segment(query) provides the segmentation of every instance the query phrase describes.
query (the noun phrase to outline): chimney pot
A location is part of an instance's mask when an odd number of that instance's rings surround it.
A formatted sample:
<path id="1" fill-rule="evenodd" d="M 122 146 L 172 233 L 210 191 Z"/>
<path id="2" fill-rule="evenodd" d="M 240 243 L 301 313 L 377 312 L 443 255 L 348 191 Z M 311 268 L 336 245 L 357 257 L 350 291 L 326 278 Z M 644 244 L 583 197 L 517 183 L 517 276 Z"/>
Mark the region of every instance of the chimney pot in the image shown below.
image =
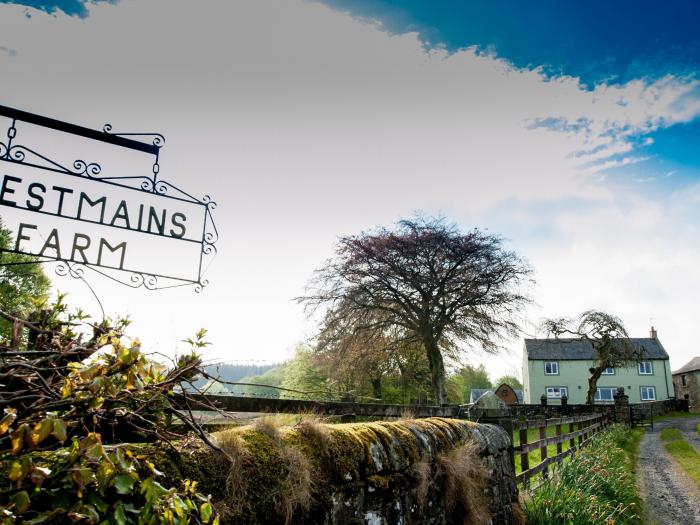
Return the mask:
<path id="1" fill-rule="evenodd" d="M 657 335 L 658 335 L 656 330 L 652 325 L 651 327 L 650 334 L 651 338 L 656 339 L 657 339 Z"/>

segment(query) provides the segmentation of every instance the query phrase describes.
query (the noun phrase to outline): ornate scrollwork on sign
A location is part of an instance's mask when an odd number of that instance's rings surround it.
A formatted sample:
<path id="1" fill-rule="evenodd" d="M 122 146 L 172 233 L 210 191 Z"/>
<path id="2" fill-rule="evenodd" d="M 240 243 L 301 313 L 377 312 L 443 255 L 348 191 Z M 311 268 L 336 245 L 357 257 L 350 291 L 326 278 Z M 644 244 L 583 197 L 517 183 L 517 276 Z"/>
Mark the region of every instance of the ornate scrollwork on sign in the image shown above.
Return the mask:
<path id="1" fill-rule="evenodd" d="M 56 275 L 82 279 L 88 269 L 123 285 L 151 290 L 192 285 L 196 292 L 201 292 L 208 282 L 203 276 L 216 253 L 219 236 L 212 214 L 217 205 L 208 194 L 200 198 L 159 177 L 160 171 L 159 156 L 166 139 L 161 133 L 115 133 L 111 124 L 105 124 L 101 132 L 14 109 L 0 105 L 0 115 L 11 119 L 5 138 L 0 138 L 0 161 L 70 176 L 108 184 L 112 190 L 132 190 L 168 200 L 166 205 L 157 204 L 152 198 L 139 197 L 133 202 L 120 196 L 109 202 L 111 206 L 109 217 L 105 220 L 105 208 L 108 202 L 107 191 L 90 195 L 87 182 L 74 190 L 53 187 L 40 178 L 32 180 L 32 174 L 7 175 L 4 184 L 9 180 L 14 187 L 8 194 L 14 195 L 25 183 L 32 201 L 17 199 L 10 204 L 0 202 L 24 213 L 38 212 L 51 216 L 92 223 L 92 227 L 117 228 L 123 233 L 126 229 L 132 235 L 150 235 L 160 239 L 190 243 L 186 253 L 198 258 L 199 268 L 195 278 L 174 276 L 152 271 L 141 271 L 147 264 L 125 264 L 126 237 L 110 240 L 116 230 L 111 230 L 111 235 L 92 242 L 93 250 L 100 250 L 94 259 L 87 258 L 85 252 L 91 244 L 91 239 L 84 233 L 70 233 L 74 237 L 67 249 L 72 259 L 61 259 L 61 252 L 58 248 L 60 228 L 52 224 L 44 235 L 44 248 L 21 251 L 19 240 L 14 250 L 2 250 L 34 256 L 38 262 L 56 262 Z M 77 158 L 71 162 L 55 160 L 38 148 L 17 143 L 19 121 L 150 154 L 154 160 L 150 174 L 122 176 L 106 175 L 101 164 Z M 30 242 L 41 236 L 35 224 L 20 223 L 18 227 L 20 240 Z M 43 193 L 52 190 L 62 190 L 57 208 L 41 210 L 45 203 Z M 81 209 L 94 211 L 102 206 L 99 219 L 81 214 Z M 107 266 L 102 257 L 103 250 L 111 255 L 114 266 Z M 63 194 L 74 195 L 71 205 L 67 205 Z M 201 214 L 190 204 L 201 207 Z M 136 139 L 148 138 L 151 144 Z M 47 250 L 57 256 L 45 256 Z M 38 197 L 33 191 L 42 193 Z"/>
<path id="2" fill-rule="evenodd" d="M 112 131 L 113 127 L 110 123 L 106 123 L 103 127 L 103 132 L 109 134 L 116 136 L 125 137 L 152 137 L 152 144 L 159 148 L 164 146 L 165 142 L 165 138 L 162 134 L 155 132 L 139 132 L 117 133 Z"/>

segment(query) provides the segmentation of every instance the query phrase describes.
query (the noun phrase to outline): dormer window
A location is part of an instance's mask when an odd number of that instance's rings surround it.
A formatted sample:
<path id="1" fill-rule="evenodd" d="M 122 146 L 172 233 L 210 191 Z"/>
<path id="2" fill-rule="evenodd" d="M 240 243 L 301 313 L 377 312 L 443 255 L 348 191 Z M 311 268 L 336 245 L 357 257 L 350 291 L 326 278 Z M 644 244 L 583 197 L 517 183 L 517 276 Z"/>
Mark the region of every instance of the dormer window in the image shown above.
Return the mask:
<path id="1" fill-rule="evenodd" d="M 544 367 L 545 375 L 558 375 L 559 373 L 558 365 L 558 361 L 547 361 L 544 363 Z"/>

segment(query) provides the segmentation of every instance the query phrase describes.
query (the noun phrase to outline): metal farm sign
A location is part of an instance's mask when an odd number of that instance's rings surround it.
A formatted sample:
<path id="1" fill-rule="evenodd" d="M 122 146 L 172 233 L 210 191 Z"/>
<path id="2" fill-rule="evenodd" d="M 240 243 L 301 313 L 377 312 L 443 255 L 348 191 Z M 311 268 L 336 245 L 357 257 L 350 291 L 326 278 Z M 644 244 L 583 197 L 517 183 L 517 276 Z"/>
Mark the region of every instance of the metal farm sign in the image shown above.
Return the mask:
<path id="1" fill-rule="evenodd" d="M 57 273 L 82 278 L 85 268 L 134 288 L 157 289 L 193 285 L 198 292 L 208 283 L 203 276 L 209 258 L 215 254 L 218 234 L 211 215 L 216 204 L 207 196 L 197 198 L 159 177 L 159 154 L 164 142 L 162 135 L 153 133 L 113 133 L 110 124 L 98 131 L 6 107 L 0 105 L 0 117 L 7 119 L 6 138 L 0 137 L 0 204 L 0 219 L 14 236 L 14 244 L 1 251 L 35 256 L 40 262 L 58 262 Z M 94 153 L 95 149 L 114 161 L 109 174 L 102 163 L 86 161 L 68 153 L 84 149 Z M 146 175 L 134 170 L 134 159 L 142 162 L 144 154 L 149 155 Z M 127 152 L 127 160 L 121 159 L 115 148 Z M 133 137 L 148 137 L 152 141 L 144 142 Z M 0 266 L 4 262 L 0 252 Z"/>

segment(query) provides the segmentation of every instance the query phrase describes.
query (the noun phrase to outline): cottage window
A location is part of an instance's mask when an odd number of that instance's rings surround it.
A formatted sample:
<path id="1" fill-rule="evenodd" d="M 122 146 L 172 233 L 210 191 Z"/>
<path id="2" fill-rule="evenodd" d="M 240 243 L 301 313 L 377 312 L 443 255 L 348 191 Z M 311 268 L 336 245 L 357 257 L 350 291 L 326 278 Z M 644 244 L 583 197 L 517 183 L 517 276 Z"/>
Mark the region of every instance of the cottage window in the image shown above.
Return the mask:
<path id="1" fill-rule="evenodd" d="M 651 361 L 641 361 L 639 364 L 639 374 L 642 375 L 651 375 L 653 374 L 653 370 L 652 363 Z"/>
<path id="2" fill-rule="evenodd" d="M 682 378 L 682 386 L 687 386 L 687 375 L 683 374 L 681 380 Z"/>
<path id="3" fill-rule="evenodd" d="M 641 388 L 640 386 L 641 400 L 644 401 L 651 401 L 656 400 L 655 391 L 655 387 L 651 386 L 642 386 Z"/>
<path id="4" fill-rule="evenodd" d="M 595 401 L 610 402 L 614 400 L 614 395 L 617 390 L 617 387 L 598 387 L 596 391 L 594 398 Z"/>
<path id="5" fill-rule="evenodd" d="M 557 375 L 559 374 L 558 363 L 557 361 L 547 361 L 549 362 L 545 362 L 544 367 L 545 371 L 545 375 Z"/>
<path id="6" fill-rule="evenodd" d="M 615 370 L 614 367 L 607 367 L 602 371 L 602 375 L 613 375 L 615 374 Z"/>
<path id="7" fill-rule="evenodd" d="M 568 396 L 568 391 L 567 387 L 546 387 L 545 391 L 547 398 L 552 398 L 559 399 L 565 396 L 569 397 Z"/>

